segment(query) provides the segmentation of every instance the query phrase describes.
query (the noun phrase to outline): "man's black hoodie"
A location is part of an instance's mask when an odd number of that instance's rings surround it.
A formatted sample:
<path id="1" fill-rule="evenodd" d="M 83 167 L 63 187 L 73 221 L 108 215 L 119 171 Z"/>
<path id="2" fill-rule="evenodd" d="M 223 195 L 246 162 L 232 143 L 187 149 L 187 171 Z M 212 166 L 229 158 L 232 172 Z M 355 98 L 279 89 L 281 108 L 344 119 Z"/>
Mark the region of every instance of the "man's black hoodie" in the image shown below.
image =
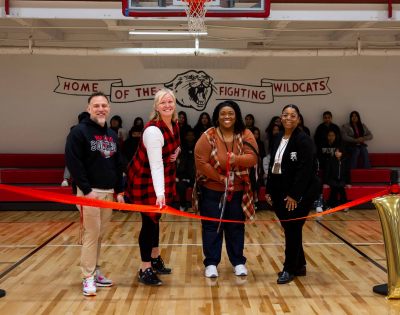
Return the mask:
<path id="1" fill-rule="evenodd" d="M 107 122 L 103 127 L 89 118 L 85 118 L 76 126 L 71 131 L 67 138 L 65 151 L 66 165 L 79 189 L 86 195 L 92 191 L 92 188 L 107 189 L 114 189 L 117 194 L 123 192 L 123 184 L 122 161 L 118 146 L 119 141 L 116 133 L 107 127 Z"/>

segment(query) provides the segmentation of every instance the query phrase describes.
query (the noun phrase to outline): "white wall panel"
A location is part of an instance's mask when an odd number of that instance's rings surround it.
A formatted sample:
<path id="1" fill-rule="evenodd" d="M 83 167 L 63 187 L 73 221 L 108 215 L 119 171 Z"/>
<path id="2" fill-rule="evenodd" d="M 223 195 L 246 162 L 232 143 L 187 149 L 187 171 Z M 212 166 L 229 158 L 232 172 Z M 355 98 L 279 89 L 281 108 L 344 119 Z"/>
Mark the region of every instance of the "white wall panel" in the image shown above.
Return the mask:
<path id="1" fill-rule="evenodd" d="M 252 113 L 256 118 L 256 125 L 263 130 L 273 115 L 278 115 L 285 104 L 293 103 L 299 106 L 307 124 L 313 134 L 317 126 L 322 120 L 322 111 L 331 110 L 334 116 L 333 121 L 339 125 L 349 121 L 349 113 L 353 110 L 359 110 L 363 122 L 372 130 L 374 138 L 369 144 L 369 152 L 400 152 L 399 104 L 400 94 L 400 58 L 392 57 L 357 57 L 341 58 L 277 58 L 247 58 L 245 69 L 204 69 L 207 74 L 213 78 L 213 82 L 228 82 L 260 86 L 261 79 L 309 79 L 330 77 L 328 85 L 333 94 L 317 96 L 276 97 L 272 104 L 256 104 L 240 102 L 243 114 Z M 65 139 L 71 126 L 76 124 L 78 114 L 86 109 L 87 97 L 58 94 L 53 92 L 58 83 L 57 76 L 78 79 L 122 79 L 124 85 L 133 85 L 168 82 L 178 74 L 192 69 L 186 58 L 179 58 L 179 69 L 144 69 L 140 57 L 75 57 L 55 56 L 3 55 L 0 59 L 0 106 L 1 110 L 0 139 L 0 153 L 60 153 L 64 151 Z M 137 102 L 112 104 L 111 115 L 121 115 L 124 128 L 128 130 L 136 116 L 140 116 L 147 120 L 152 104 L 151 100 Z M 200 113 L 192 109 L 183 109 L 188 113 L 189 122 L 193 127 Z M 210 100 L 205 110 L 211 114 L 218 101 Z M 208 58 L 208 62 L 215 62 Z M 198 71 L 203 69 L 192 68 Z"/>

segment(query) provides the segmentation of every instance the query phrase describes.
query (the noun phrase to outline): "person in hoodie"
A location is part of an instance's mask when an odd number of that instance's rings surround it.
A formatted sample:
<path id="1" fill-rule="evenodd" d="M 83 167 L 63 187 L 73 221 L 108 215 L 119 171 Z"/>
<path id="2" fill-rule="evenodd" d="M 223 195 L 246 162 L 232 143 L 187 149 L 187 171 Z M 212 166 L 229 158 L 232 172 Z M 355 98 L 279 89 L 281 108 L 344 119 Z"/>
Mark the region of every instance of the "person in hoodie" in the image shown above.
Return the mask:
<path id="1" fill-rule="evenodd" d="M 196 175 L 194 153 L 196 142 L 194 131 L 191 129 L 186 132 L 185 141 L 181 145 L 181 152 L 176 161 L 176 189 L 179 194 L 180 198 L 180 211 L 186 211 L 186 191 L 188 187 L 193 187 Z"/>
<path id="2" fill-rule="evenodd" d="M 324 122 L 320 124 L 317 128 L 314 136 L 314 140 L 317 146 L 317 149 L 325 144 L 326 140 L 326 137 L 328 130 L 333 130 L 336 136 L 336 140 L 341 143 L 341 134 L 340 129 L 336 124 L 332 123 L 332 113 L 329 111 L 325 111 L 323 114 L 323 118 Z"/>
<path id="3" fill-rule="evenodd" d="M 114 131 L 107 127 L 106 120 L 110 111 L 110 107 L 107 96 L 101 92 L 96 92 L 89 96 L 87 110 L 90 116 L 84 119 L 70 131 L 67 140 L 65 151 L 66 164 L 78 188 L 77 196 L 106 201 L 114 201 L 113 195 L 115 191 L 118 203 L 124 203 L 123 192 L 123 180 L 121 155 L 118 149 L 118 138 Z M 83 224 L 83 233 L 81 257 L 81 268 L 83 276 L 83 295 L 88 296 L 96 296 L 96 287 L 109 287 L 115 283 L 103 276 L 100 272 L 99 258 L 101 251 L 101 243 L 111 217 L 112 209 L 86 206 L 77 206 L 80 211 Z"/>
<path id="4" fill-rule="evenodd" d="M 65 167 L 64 174 L 63 178 L 64 178 L 63 182 L 61 184 L 62 187 L 68 187 L 68 182 L 71 176 L 71 175 L 67 167 Z M 78 117 L 78 123 L 79 123 L 85 118 L 90 116 L 88 112 L 82 112 Z M 77 191 L 76 190 L 76 185 L 73 180 L 72 180 L 71 184 L 73 192 L 73 195 L 76 195 Z M 71 127 L 70 130 L 71 131 L 76 125 L 75 125 Z"/>
<path id="5" fill-rule="evenodd" d="M 319 169 L 325 170 L 328 160 L 332 158 L 335 154 L 335 151 L 339 144 L 339 142 L 337 139 L 337 135 L 334 130 L 328 129 L 326 134 L 325 137 L 325 141 L 319 144 L 321 145 L 317 147 L 317 156 L 319 164 Z"/>
<path id="6" fill-rule="evenodd" d="M 128 134 L 125 129 L 122 128 L 122 120 L 120 116 L 118 115 L 116 115 L 112 117 L 110 121 L 110 128 L 119 136 L 117 137 L 123 141 L 124 141 L 128 139 Z"/>
<path id="7" fill-rule="evenodd" d="M 123 142 L 122 150 L 121 151 L 123 156 L 125 156 L 128 162 L 130 162 L 135 154 L 136 153 L 139 142 L 140 142 L 141 132 L 144 129 L 140 127 L 142 126 L 137 125 L 133 126 L 129 132 L 129 138 Z"/>
<path id="8" fill-rule="evenodd" d="M 329 160 L 326 167 L 324 171 L 324 188 L 331 188 L 330 196 L 329 197 L 327 210 L 338 206 L 338 201 L 337 196 L 339 192 L 342 205 L 347 202 L 347 197 L 345 187 L 349 189 L 351 188 L 350 181 L 351 183 L 351 173 L 350 160 L 346 156 L 345 151 L 342 146 L 338 146 L 335 151 L 335 156 L 330 159 Z M 347 208 L 343 211 L 348 212 L 350 208 Z"/>

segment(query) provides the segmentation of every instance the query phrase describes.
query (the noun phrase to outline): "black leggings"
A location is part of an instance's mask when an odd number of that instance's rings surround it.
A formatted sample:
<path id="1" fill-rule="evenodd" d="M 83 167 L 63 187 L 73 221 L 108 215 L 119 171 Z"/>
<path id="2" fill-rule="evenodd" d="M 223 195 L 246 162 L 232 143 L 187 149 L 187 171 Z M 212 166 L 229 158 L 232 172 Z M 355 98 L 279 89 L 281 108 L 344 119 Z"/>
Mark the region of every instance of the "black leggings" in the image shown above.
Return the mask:
<path id="1" fill-rule="evenodd" d="M 142 227 L 139 236 L 139 243 L 140 251 L 142 262 L 151 262 L 151 257 L 152 249 L 159 246 L 159 221 L 158 223 L 159 216 L 156 223 L 147 215 L 141 212 L 142 220 Z"/>

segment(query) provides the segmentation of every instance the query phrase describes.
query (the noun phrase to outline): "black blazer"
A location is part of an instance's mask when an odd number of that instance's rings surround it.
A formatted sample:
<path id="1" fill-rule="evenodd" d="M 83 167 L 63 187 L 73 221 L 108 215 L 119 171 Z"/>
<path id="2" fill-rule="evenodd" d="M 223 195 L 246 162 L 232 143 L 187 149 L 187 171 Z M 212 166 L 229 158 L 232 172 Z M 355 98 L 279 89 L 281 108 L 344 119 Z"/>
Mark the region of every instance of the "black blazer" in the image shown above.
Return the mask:
<path id="1" fill-rule="evenodd" d="M 318 197 L 319 181 L 315 167 L 312 140 L 304 131 L 297 127 L 293 132 L 286 147 L 282 157 L 281 167 L 284 190 L 282 193 L 292 198 L 298 202 L 305 200 L 314 200 Z M 266 190 L 266 194 L 271 194 L 272 197 L 276 191 L 274 185 L 272 174 L 272 169 L 276 153 L 279 147 L 284 131 L 282 131 L 274 135 L 271 156 L 271 161 L 269 166 Z"/>

